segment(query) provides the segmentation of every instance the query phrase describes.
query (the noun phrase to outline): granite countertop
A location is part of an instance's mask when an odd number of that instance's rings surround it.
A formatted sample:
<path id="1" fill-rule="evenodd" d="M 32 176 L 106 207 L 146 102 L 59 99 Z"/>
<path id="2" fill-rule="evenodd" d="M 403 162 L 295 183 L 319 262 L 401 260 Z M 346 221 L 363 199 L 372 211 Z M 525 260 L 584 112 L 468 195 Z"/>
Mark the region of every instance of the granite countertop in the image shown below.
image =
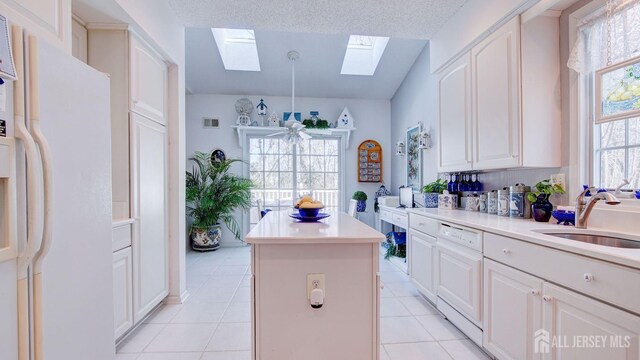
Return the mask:
<path id="1" fill-rule="evenodd" d="M 253 244 L 298 244 L 377 243 L 384 241 L 385 236 L 381 233 L 343 212 L 335 212 L 329 217 L 316 222 L 303 223 L 289 217 L 290 211 L 271 211 L 246 235 L 245 242 Z"/>
<path id="2" fill-rule="evenodd" d="M 566 232 L 606 234 L 626 239 L 640 241 L 640 234 L 613 232 L 598 228 L 578 229 L 572 226 L 557 225 L 552 221 L 546 223 L 536 222 L 532 219 L 514 219 L 491 214 L 458 210 L 451 210 L 420 208 L 408 209 L 408 212 L 422 215 L 442 221 L 469 227 L 484 231 L 517 239 L 606 261 L 640 269 L 640 249 L 618 248 L 592 244 L 552 236 L 541 232 Z"/>

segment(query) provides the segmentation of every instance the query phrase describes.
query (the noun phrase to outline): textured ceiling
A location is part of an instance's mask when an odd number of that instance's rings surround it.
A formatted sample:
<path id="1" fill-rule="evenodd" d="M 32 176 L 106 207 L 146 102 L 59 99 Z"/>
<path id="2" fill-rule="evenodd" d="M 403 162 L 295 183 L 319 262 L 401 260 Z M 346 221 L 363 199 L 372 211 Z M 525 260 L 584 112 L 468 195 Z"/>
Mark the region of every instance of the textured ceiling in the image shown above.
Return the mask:
<path id="1" fill-rule="evenodd" d="M 405 38 L 430 39 L 445 22 L 464 4 L 467 0 L 398 0 L 394 1 L 370 0 L 274 0 L 270 1 L 250 0 L 169 0 L 177 16 L 189 27 L 206 27 L 251 28 L 257 30 L 335 34 L 378 35 Z"/>
<path id="2" fill-rule="evenodd" d="M 339 35 L 272 32 L 255 30 L 255 34 L 261 68 L 260 72 L 230 71 L 225 70 L 210 28 L 186 28 L 186 85 L 189 92 L 196 94 L 234 94 L 284 96 L 291 96 L 291 64 L 287 57 L 287 51 L 296 50 L 301 54 L 300 59 L 296 63 L 296 96 L 311 97 L 385 99 L 391 98 L 426 44 L 425 40 L 391 38 L 383 55 L 374 76 L 341 75 L 340 72 L 349 37 L 349 35 Z"/>

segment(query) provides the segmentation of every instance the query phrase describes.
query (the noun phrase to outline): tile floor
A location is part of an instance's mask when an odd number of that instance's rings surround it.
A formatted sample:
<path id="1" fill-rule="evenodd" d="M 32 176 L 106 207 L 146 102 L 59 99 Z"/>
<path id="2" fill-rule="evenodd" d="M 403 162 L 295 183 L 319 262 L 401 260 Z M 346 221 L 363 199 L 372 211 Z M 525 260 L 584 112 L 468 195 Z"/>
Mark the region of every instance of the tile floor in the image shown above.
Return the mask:
<path id="1" fill-rule="evenodd" d="M 118 346 L 117 360 L 251 360 L 250 320 L 250 294 L 249 281 L 250 247 L 229 247 L 210 253 L 188 252 L 187 257 L 187 287 L 191 295 L 183 305 L 164 305 L 157 310 L 132 334 Z M 380 271 L 385 287 L 381 293 L 381 360 L 438 360 L 442 359 L 473 360 L 489 358 L 419 295 L 407 276 L 394 265 L 381 258 Z"/>

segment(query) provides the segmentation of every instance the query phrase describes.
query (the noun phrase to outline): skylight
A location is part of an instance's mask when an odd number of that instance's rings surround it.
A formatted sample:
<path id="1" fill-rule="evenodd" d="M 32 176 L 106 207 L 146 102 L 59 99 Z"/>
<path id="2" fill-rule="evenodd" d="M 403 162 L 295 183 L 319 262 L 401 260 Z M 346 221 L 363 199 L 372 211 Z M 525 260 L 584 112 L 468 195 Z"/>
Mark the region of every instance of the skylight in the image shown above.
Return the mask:
<path id="1" fill-rule="evenodd" d="M 226 70 L 245 71 L 261 71 L 254 32 L 255 31 L 247 29 L 237 29 L 211 28 L 214 37 L 221 57 Z"/>
<path id="2" fill-rule="evenodd" d="M 342 67 L 341 74 L 346 75 L 360 75 L 373 76 L 389 40 L 389 37 L 381 37 L 358 35 L 351 35 L 347 47 Z"/>

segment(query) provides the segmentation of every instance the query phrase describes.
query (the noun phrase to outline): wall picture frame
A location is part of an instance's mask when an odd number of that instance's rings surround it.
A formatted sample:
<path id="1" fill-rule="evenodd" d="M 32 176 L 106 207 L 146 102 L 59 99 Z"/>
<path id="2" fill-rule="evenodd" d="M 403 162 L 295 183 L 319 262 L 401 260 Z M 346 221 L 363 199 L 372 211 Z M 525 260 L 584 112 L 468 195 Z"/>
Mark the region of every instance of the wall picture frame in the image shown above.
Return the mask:
<path id="1" fill-rule="evenodd" d="M 628 118 L 640 116 L 640 55 L 628 60 L 605 67 L 596 71 L 595 76 L 595 123 L 601 123 Z"/>
<path id="2" fill-rule="evenodd" d="M 411 187 L 414 192 L 419 192 L 422 184 L 422 153 L 419 146 L 422 127 L 419 122 L 417 125 L 409 127 L 406 134 L 406 162 L 405 166 L 406 170 L 406 186 Z"/>

